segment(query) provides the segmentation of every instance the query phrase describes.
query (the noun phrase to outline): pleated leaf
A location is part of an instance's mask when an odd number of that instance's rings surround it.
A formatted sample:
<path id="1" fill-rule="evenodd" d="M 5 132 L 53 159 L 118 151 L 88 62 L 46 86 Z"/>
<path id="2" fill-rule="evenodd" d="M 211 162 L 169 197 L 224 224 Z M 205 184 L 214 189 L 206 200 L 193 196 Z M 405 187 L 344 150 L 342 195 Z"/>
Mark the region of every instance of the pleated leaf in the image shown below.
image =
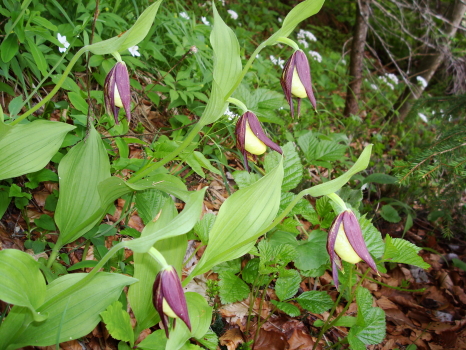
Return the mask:
<path id="1" fill-rule="evenodd" d="M 60 234 L 57 244 L 62 245 L 74 241 L 100 221 L 105 212 L 98 190 L 99 183 L 110 177 L 110 164 L 105 147 L 98 132 L 92 127 L 87 138 L 71 149 L 59 164 L 58 172 L 59 176 L 59 185 L 60 191 L 55 216 L 56 223 L 60 230 Z"/>
<path id="2" fill-rule="evenodd" d="M 43 322 L 32 322 L 25 330 L 15 343 L 16 348 L 29 345 L 40 346 L 47 346 L 77 338 L 82 337 L 92 331 L 101 320 L 100 314 L 112 303 L 118 299 L 124 286 L 136 282 L 134 278 L 128 277 L 120 274 L 106 273 L 101 272 L 88 282 L 78 288 L 74 285 L 83 279 L 87 274 L 69 274 L 54 280 L 47 288 L 47 297 L 44 304 L 38 310 L 43 314 L 48 314 L 47 320 Z M 70 288 L 76 288 L 71 293 L 61 293 Z"/>
<path id="3" fill-rule="evenodd" d="M 209 235 L 209 243 L 201 259 L 190 276 L 198 275 L 206 272 L 219 263 L 237 258 L 247 253 L 263 230 L 272 222 L 278 211 L 280 200 L 281 186 L 283 178 L 283 159 L 279 164 L 268 174 L 250 186 L 237 191 L 224 202 L 219 211 L 217 218 Z"/>
<path id="4" fill-rule="evenodd" d="M 50 160 L 60 147 L 67 133 L 76 127 L 65 123 L 38 120 L 27 124 L 20 124 L 13 126 L 4 125 L 0 121 L 0 151 L 0 180 L 20 176 L 29 173 L 38 171 L 45 167 Z"/>
<path id="5" fill-rule="evenodd" d="M 30 309 L 33 315 L 37 321 L 45 319 L 40 315 L 38 315 L 36 309 L 44 302 L 46 291 L 46 286 L 44 278 L 39 268 L 39 263 L 29 255 L 21 251 L 14 249 L 5 249 L 0 252 L 0 299 L 7 303 L 20 306 L 24 306 Z"/>

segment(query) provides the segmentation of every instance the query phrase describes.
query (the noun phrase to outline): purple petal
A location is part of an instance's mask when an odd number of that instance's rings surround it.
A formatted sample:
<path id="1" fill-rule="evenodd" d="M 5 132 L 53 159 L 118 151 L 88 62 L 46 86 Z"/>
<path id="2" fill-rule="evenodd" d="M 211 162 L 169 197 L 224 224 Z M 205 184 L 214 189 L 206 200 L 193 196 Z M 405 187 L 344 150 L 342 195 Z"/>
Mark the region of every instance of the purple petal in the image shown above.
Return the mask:
<path id="1" fill-rule="evenodd" d="M 293 73 L 295 66 L 295 54 L 293 54 L 287 61 L 284 67 L 281 79 L 280 80 L 281 85 L 285 95 L 285 97 L 290 107 L 292 119 L 294 116 L 294 111 L 292 95 L 291 91 L 292 85 L 292 81 Z"/>
<path id="2" fill-rule="evenodd" d="M 349 242 L 354 250 L 362 260 L 363 260 L 377 273 L 378 273 L 376 265 L 366 246 L 358 220 L 355 215 L 352 211 L 346 210 L 348 211 L 343 212 L 343 223 L 345 232 Z"/>
<path id="3" fill-rule="evenodd" d="M 237 142 L 236 143 L 236 147 L 239 149 L 243 156 L 243 163 L 247 171 L 250 172 L 250 169 L 248 163 L 248 153 L 245 148 L 246 128 L 247 119 L 244 115 L 239 118 L 236 125 L 235 132 Z"/>
<path id="4" fill-rule="evenodd" d="M 335 219 L 332 225 L 328 235 L 327 248 L 332 264 L 332 273 L 334 282 L 337 289 L 339 285 L 338 276 L 338 269 L 341 269 L 341 262 L 339 257 L 335 251 L 335 244 L 339 229 L 340 226 L 343 220 L 343 213 L 340 213 Z"/>
<path id="5" fill-rule="evenodd" d="M 244 115 L 244 116 L 249 124 L 251 130 L 259 139 L 261 141 L 267 146 L 271 148 L 277 152 L 281 154 L 283 153 L 280 147 L 275 143 L 267 137 L 263 130 L 260 122 L 257 117 L 254 113 L 248 111 Z"/>
<path id="6" fill-rule="evenodd" d="M 313 106 L 316 110 L 316 100 L 312 88 L 311 75 L 309 63 L 307 58 L 304 52 L 300 50 L 295 52 L 295 63 L 298 75 L 301 82 L 305 88 L 307 95 Z M 299 116 L 299 111 L 298 114 Z"/>
<path id="7" fill-rule="evenodd" d="M 115 67 L 115 82 L 118 88 L 118 89 L 126 115 L 128 122 L 130 121 L 131 117 L 131 101 L 130 82 L 127 68 L 125 64 L 119 61 Z"/>

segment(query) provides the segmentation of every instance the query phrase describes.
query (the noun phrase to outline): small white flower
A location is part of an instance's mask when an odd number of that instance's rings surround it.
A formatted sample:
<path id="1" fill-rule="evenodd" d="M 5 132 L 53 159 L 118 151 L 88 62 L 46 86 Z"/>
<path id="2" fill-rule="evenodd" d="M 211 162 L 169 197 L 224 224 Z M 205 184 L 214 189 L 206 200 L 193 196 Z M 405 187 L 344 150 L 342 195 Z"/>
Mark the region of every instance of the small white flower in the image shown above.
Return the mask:
<path id="1" fill-rule="evenodd" d="M 279 66 L 283 69 L 284 67 L 285 60 L 284 62 L 284 60 L 280 58 L 276 58 L 272 55 L 270 55 L 270 59 L 274 65 L 278 65 Z"/>
<path id="2" fill-rule="evenodd" d="M 317 39 L 310 31 L 306 31 L 302 29 L 298 32 L 297 37 L 299 39 L 306 39 L 306 38 L 310 41 L 317 41 Z"/>
<path id="3" fill-rule="evenodd" d="M 234 11 L 230 9 L 230 10 L 227 11 L 230 15 L 233 20 L 239 19 L 238 18 L 238 14 Z"/>
<path id="4" fill-rule="evenodd" d="M 384 76 L 380 76 L 377 78 L 381 80 L 385 83 L 387 83 L 387 78 Z"/>
<path id="5" fill-rule="evenodd" d="M 57 33 L 57 35 L 58 41 L 65 47 L 59 47 L 59 52 L 61 52 L 61 53 L 65 52 L 70 45 L 71 44 L 67 41 L 66 36 L 63 36 L 59 33 Z"/>
<path id="6" fill-rule="evenodd" d="M 399 82 L 397 77 L 396 75 L 391 73 L 386 73 L 388 74 L 384 74 L 386 75 L 388 79 L 392 80 L 392 81 L 395 85 L 399 83 L 397 82 Z"/>
<path id="7" fill-rule="evenodd" d="M 390 90 L 394 90 L 394 85 L 390 83 L 387 82 L 386 85 L 387 83 L 387 87 L 388 86 L 392 89 Z"/>
<path id="8" fill-rule="evenodd" d="M 426 123 L 428 123 L 428 119 L 426 115 L 422 113 L 418 113 L 418 116 Z"/>
<path id="9" fill-rule="evenodd" d="M 238 117 L 239 117 L 239 115 L 229 110 L 229 109 L 228 107 L 224 114 L 225 115 L 227 116 L 228 120 L 232 121 L 233 120 Z"/>
<path id="10" fill-rule="evenodd" d="M 309 55 L 315 60 L 319 62 L 319 63 L 322 62 L 322 56 L 317 52 L 313 51 L 309 51 Z"/>
<path id="11" fill-rule="evenodd" d="M 282 23 L 283 19 L 279 17 L 278 20 L 279 23 Z"/>
<path id="12" fill-rule="evenodd" d="M 341 61 L 344 65 L 345 64 L 347 63 L 345 59 L 341 59 L 343 60 Z"/>
<path id="13" fill-rule="evenodd" d="M 179 16 L 187 20 L 191 19 L 190 18 L 190 17 L 186 12 L 183 12 L 179 13 Z"/>
<path id="14" fill-rule="evenodd" d="M 374 84 L 371 84 L 370 87 L 374 90 L 378 90 L 378 86 Z"/>
<path id="15" fill-rule="evenodd" d="M 298 43 L 300 43 L 303 47 L 307 49 L 309 46 L 308 42 L 307 41 L 302 39 L 298 39 Z"/>
<path id="16" fill-rule="evenodd" d="M 209 26 L 210 24 L 210 23 L 207 19 L 206 17 L 201 17 L 201 20 L 204 24 Z"/>
<path id="17" fill-rule="evenodd" d="M 428 84 L 426 80 L 426 79 L 421 76 L 417 76 L 416 78 L 417 80 L 419 85 L 423 87 L 421 88 L 426 88 Z"/>
<path id="18" fill-rule="evenodd" d="M 133 57 L 140 57 L 141 55 L 138 50 L 139 48 L 136 44 L 135 46 L 129 47 L 128 50 Z"/>
<path id="19" fill-rule="evenodd" d="M 225 0 L 218 0 L 221 1 L 223 7 L 224 5 L 225 7 Z"/>

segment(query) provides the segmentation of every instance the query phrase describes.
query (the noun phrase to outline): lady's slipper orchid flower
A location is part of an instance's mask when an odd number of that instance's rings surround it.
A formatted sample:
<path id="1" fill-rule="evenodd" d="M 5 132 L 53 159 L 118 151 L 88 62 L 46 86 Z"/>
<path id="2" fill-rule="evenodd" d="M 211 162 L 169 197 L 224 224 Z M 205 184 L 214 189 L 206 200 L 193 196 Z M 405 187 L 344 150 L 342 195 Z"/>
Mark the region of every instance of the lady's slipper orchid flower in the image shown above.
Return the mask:
<path id="1" fill-rule="evenodd" d="M 298 98 L 298 115 L 299 117 L 301 99 L 308 97 L 315 110 L 316 106 L 316 100 L 312 88 L 310 68 L 308 60 L 305 53 L 300 50 L 296 50 L 288 60 L 285 65 L 280 82 L 287 100 L 290 106 L 292 118 L 294 115 L 294 110 L 292 98 L 294 96 Z"/>
<path id="2" fill-rule="evenodd" d="M 168 328 L 169 328 L 168 317 L 171 317 L 175 319 L 174 326 L 177 318 L 179 318 L 185 323 L 189 330 L 191 330 L 191 326 L 187 306 L 186 300 L 180 280 L 174 266 L 168 266 L 159 272 L 153 286 L 153 303 L 155 308 L 159 314 L 166 333 L 167 338 L 169 337 Z"/>
<path id="3" fill-rule="evenodd" d="M 255 114 L 249 111 L 240 117 L 236 125 L 235 133 L 237 140 L 236 145 L 243 155 L 244 159 L 244 164 L 247 171 L 250 171 L 248 164 L 248 157 L 253 161 L 256 161 L 256 156 L 265 153 L 267 146 L 279 153 L 282 154 L 281 148 L 267 137 L 263 130 L 259 121 Z"/>
<path id="4" fill-rule="evenodd" d="M 131 120 L 131 98 L 129 77 L 126 64 L 122 62 L 117 62 L 115 66 L 110 71 L 105 79 L 104 88 L 104 96 L 107 113 L 114 116 L 115 123 L 119 124 L 118 116 L 120 108 L 124 108 L 128 122 Z"/>
<path id="5" fill-rule="evenodd" d="M 335 285 L 338 289 L 338 275 L 337 266 L 340 270 L 342 269 L 341 260 L 354 264 L 364 260 L 374 271 L 378 273 L 376 265 L 366 246 L 358 220 L 355 215 L 351 210 L 345 210 L 337 216 L 333 223 L 328 236 L 327 248 L 332 264 L 333 277 Z"/>

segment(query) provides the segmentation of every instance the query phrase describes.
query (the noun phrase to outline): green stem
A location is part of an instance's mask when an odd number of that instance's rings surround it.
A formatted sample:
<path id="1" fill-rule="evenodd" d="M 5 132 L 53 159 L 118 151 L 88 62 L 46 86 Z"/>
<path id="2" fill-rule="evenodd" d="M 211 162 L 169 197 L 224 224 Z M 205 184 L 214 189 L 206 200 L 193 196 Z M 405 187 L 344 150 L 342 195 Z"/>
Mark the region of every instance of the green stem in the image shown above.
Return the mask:
<path id="1" fill-rule="evenodd" d="M 15 125 L 19 123 L 37 110 L 50 100 L 59 90 L 66 79 L 71 70 L 76 63 L 80 56 L 86 52 L 87 50 L 86 46 L 80 49 L 73 57 L 66 68 L 62 75 L 60 79 L 50 93 L 46 96 L 38 103 L 30 109 L 10 123 L 10 125 Z"/>
<path id="2" fill-rule="evenodd" d="M 237 99 L 232 97 L 229 97 L 227 100 L 227 102 L 229 102 L 235 105 L 241 109 L 242 110 L 242 114 L 246 113 L 248 110 L 247 106 L 244 103 Z"/>
<path id="3" fill-rule="evenodd" d="M 52 264 L 55 260 L 61 248 L 59 245 L 55 244 L 50 255 L 48 260 L 47 263 L 46 267 L 50 269 Z"/>
<path id="4" fill-rule="evenodd" d="M 340 213 L 347 210 L 348 209 L 344 201 L 335 193 L 331 193 L 331 194 L 326 195 L 336 206 L 338 209 L 338 213 Z"/>
<path id="5" fill-rule="evenodd" d="M 162 268 L 163 269 L 169 266 L 169 265 L 166 260 L 163 256 L 158 250 L 153 247 L 152 246 L 148 252 L 148 254 L 156 260 L 156 261 Z"/>
<path id="6" fill-rule="evenodd" d="M 366 276 L 365 278 L 372 282 L 376 283 L 382 286 L 400 291 L 407 292 L 412 292 L 416 293 L 423 292 L 427 289 L 423 288 L 419 289 L 406 289 L 399 287 L 389 285 L 371 278 Z M 363 276 L 363 274 L 356 272 L 359 276 Z"/>
<path id="7" fill-rule="evenodd" d="M 295 51 L 300 50 L 299 46 L 292 40 L 286 37 L 280 37 L 275 40 L 278 42 L 280 42 L 285 44 L 289 46 L 295 50 Z"/>
<path id="8" fill-rule="evenodd" d="M 129 183 L 133 183 L 141 179 L 149 174 L 155 170 L 159 168 L 175 158 L 186 148 L 190 145 L 191 141 L 197 136 L 202 127 L 201 123 L 197 123 L 178 148 L 177 148 L 159 161 L 155 163 L 150 163 L 135 173 L 128 181 Z"/>

